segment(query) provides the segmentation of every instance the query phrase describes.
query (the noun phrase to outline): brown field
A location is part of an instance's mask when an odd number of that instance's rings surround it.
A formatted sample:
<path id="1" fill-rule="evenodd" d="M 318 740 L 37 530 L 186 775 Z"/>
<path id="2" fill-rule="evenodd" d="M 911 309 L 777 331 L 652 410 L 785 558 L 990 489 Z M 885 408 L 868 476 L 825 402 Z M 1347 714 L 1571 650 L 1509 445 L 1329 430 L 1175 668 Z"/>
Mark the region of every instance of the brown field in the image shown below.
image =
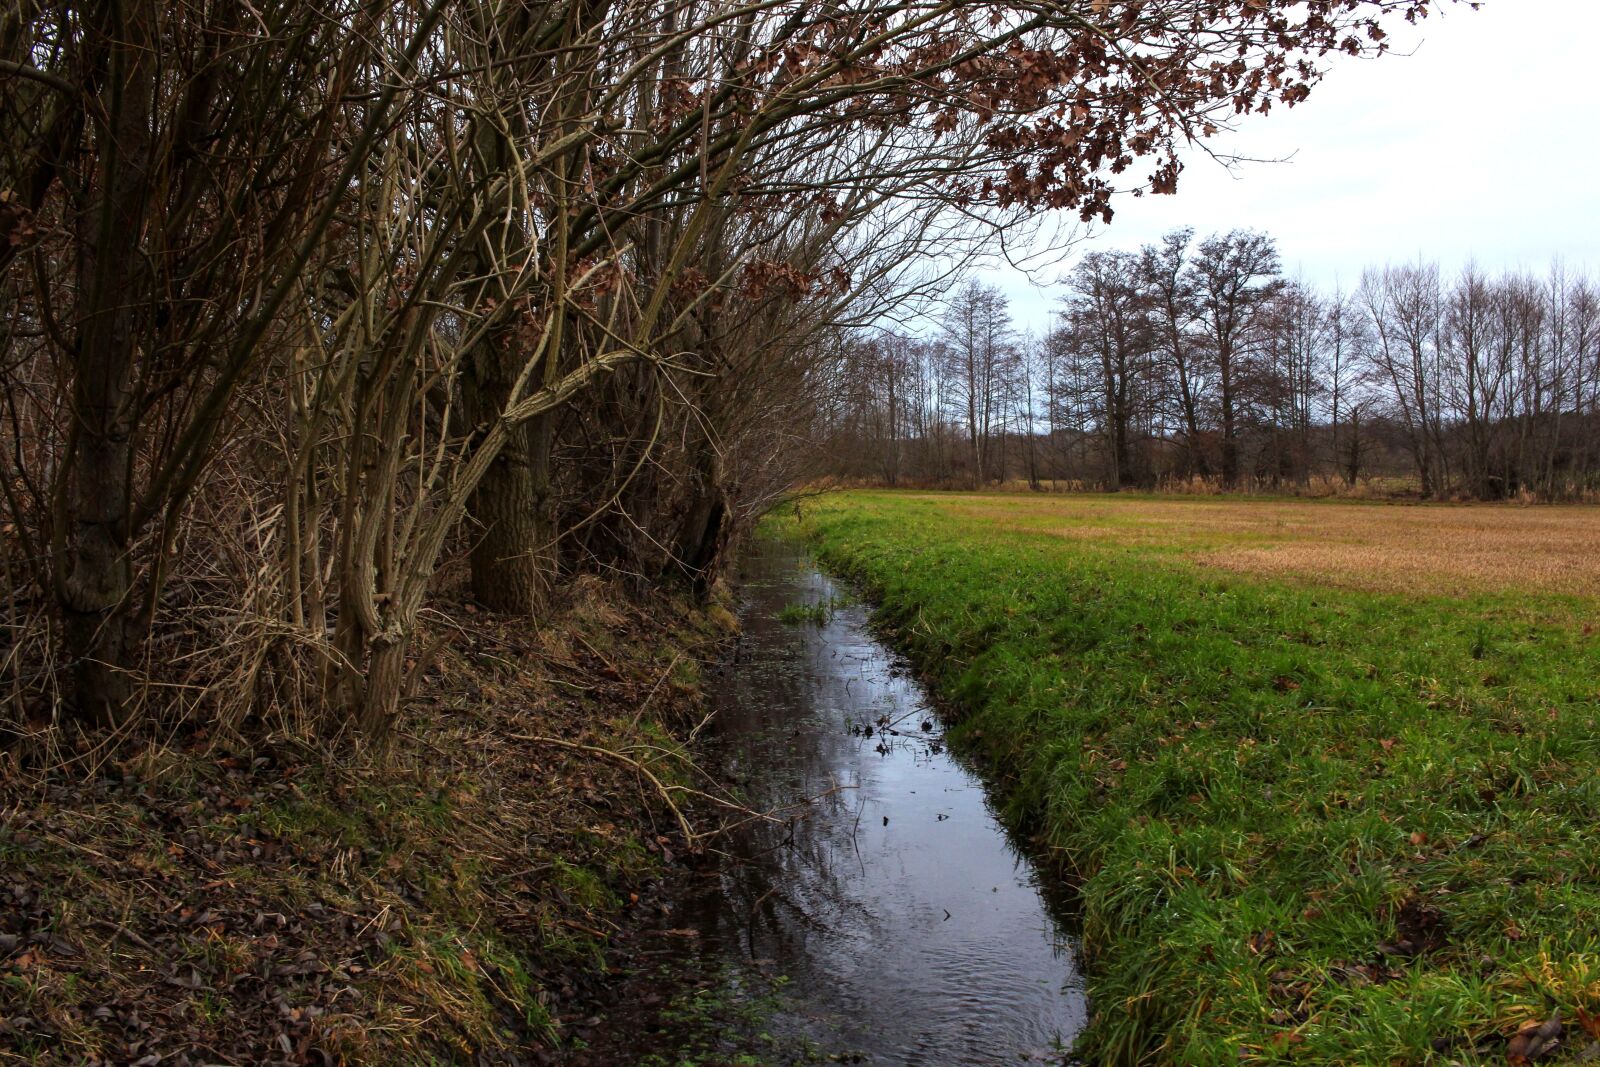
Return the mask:
<path id="1" fill-rule="evenodd" d="M 1021 531 L 1170 550 L 1196 562 L 1221 569 L 1381 591 L 1445 594 L 1540 592 L 1600 599 L 1600 506 L 1412 505 L 1282 500 L 1122 496 L 1028 496 L 1006 493 L 986 495 L 928 495 L 952 511 Z"/>

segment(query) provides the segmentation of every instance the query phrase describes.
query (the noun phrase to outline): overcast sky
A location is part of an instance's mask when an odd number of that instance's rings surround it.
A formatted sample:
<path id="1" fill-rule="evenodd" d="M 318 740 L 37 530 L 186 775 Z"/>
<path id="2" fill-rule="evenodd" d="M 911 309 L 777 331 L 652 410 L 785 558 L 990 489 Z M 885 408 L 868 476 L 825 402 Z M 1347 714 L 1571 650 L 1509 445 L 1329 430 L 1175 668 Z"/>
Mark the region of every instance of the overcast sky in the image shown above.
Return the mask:
<path id="1" fill-rule="evenodd" d="M 1049 286 L 1086 248 L 1134 248 L 1177 226 L 1192 225 L 1200 235 L 1238 227 L 1264 230 L 1277 238 L 1286 269 L 1319 284 L 1353 286 L 1365 265 L 1426 258 L 1451 271 L 1472 258 L 1485 268 L 1522 267 L 1543 271 L 1557 258 L 1574 267 L 1600 267 L 1600 95 L 1597 91 L 1600 0 L 1488 0 L 1478 12 L 1450 3 L 1415 30 L 1399 22 L 1393 38 L 1397 53 L 1373 61 L 1335 60 L 1329 75 L 1302 106 L 1244 120 L 1239 131 L 1212 142 L 1220 151 L 1287 162 L 1245 163 L 1232 173 L 1192 149 L 1176 196 L 1121 199 L 1112 226 L 1029 276 L 1003 269 L 988 277 L 1008 291 L 1018 324 L 1037 330 L 1045 325 L 1055 297 Z"/>

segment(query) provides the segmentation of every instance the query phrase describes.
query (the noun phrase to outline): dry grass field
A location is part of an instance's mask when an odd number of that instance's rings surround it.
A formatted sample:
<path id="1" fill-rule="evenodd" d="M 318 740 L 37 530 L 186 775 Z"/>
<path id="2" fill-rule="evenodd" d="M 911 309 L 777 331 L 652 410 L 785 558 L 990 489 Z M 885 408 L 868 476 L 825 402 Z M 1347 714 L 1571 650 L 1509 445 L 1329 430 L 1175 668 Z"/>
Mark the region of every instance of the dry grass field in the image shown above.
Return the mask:
<path id="1" fill-rule="evenodd" d="M 1044 496 L 1007 493 L 988 495 L 927 495 L 950 513 L 1020 532 L 1045 533 L 1069 540 L 1174 551 L 1195 562 L 1237 572 L 1310 581 L 1372 591 L 1444 594 L 1540 592 L 1600 599 L 1600 506 L 1410 505 L 1289 500 L 1124 496 Z"/>

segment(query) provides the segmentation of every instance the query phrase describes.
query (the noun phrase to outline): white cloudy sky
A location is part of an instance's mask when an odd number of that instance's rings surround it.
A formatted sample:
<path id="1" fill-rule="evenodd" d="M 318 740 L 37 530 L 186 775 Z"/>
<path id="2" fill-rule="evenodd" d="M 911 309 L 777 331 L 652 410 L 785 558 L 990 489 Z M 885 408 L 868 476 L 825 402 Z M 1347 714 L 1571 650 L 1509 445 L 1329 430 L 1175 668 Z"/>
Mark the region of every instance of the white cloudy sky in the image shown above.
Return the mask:
<path id="1" fill-rule="evenodd" d="M 1400 23 L 1394 38 L 1397 53 L 1372 61 L 1336 60 L 1328 77 L 1302 106 L 1247 119 L 1238 132 L 1215 141 L 1217 148 L 1237 155 L 1285 162 L 1247 163 L 1232 173 L 1194 150 L 1175 197 L 1123 198 L 1110 228 L 1029 276 L 1006 269 L 989 275 L 1009 293 L 1018 323 L 1036 330 L 1045 325 L 1054 297 L 1049 286 L 1085 247 L 1136 247 L 1179 225 L 1192 225 L 1200 234 L 1239 227 L 1262 229 L 1277 237 L 1287 270 L 1320 284 L 1353 286 L 1365 265 L 1424 257 L 1452 270 L 1472 258 L 1486 268 L 1523 267 L 1542 271 L 1555 259 L 1600 269 L 1600 93 L 1596 93 L 1596 69 L 1600 64 L 1600 0 L 1489 0 L 1476 12 L 1450 4 L 1415 30 Z"/>

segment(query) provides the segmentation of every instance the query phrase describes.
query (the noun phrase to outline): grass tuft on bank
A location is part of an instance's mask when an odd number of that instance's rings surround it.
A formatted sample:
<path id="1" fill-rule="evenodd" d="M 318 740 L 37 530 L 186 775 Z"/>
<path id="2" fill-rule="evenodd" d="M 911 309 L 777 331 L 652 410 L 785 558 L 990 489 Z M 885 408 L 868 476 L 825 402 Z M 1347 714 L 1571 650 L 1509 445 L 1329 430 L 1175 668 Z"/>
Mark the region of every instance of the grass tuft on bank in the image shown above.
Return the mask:
<path id="1" fill-rule="evenodd" d="M 1009 818 L 1028 829 L 1081 887 L 1082 935 L 1094 1019 L 1080 1046 L 1086 1062 L 1212 1065 L 1251 1063 L 1487 1063 L 1600 1055 L 1600 651 L 1595 600 L 1549 593 L 1518 595 L 1513 559 L 1497 588 L 1445 597 L 1320 583 L 1314 576 L 1224 571 L 1185 541 L 1182 511 L 1165 516 L 1173 537 L 1064 536 L 1097 501 L 942 494 L 850 493 L 805 503 L 801 528 L 827 565 L 855 580 L 880 604 L 879 618 L 959 714 L 951 741 L 978 758 L 1001 788 Z M 1414 524 L 1424 509 L 1372 509 L 1379 525 L 1385 510 Z M 1242 516 L 1271 502 L 1235 501 Z M 1298 536 L 1319 537 L 1313 521 Z"/>

